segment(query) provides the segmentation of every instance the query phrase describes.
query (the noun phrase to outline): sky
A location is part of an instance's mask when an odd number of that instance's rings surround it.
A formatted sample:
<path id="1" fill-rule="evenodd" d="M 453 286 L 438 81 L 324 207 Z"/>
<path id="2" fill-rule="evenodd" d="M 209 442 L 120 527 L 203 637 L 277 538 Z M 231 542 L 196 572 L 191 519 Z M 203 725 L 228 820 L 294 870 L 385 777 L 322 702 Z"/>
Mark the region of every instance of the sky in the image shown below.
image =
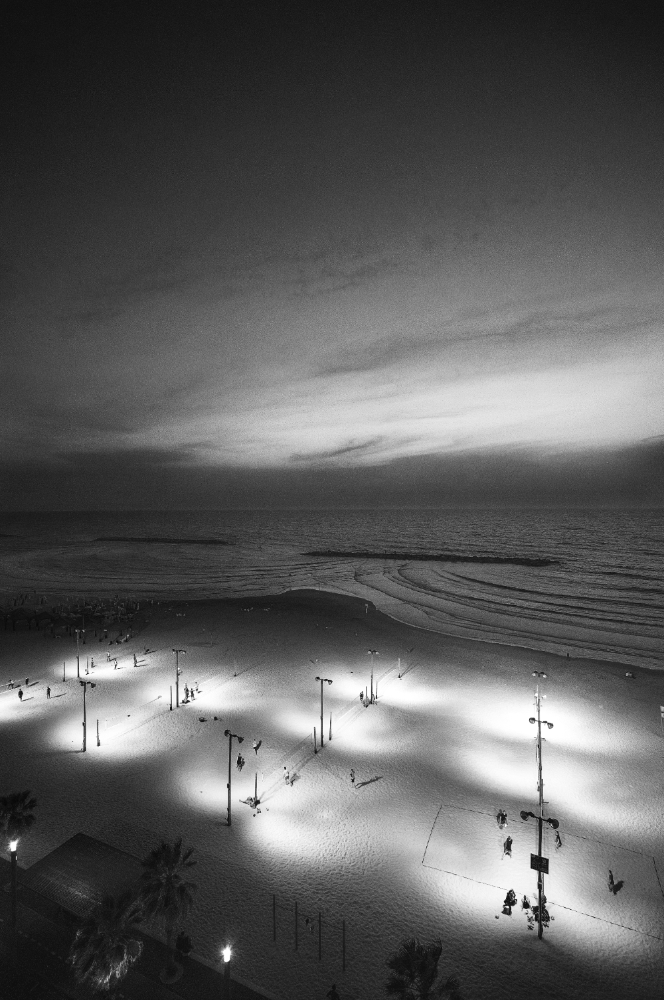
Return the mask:
<path id="1" fill-rule="evenodd" d="M 632 7 L 619 15 L 570 13 L 561 5 L 488 14 L 473 4 L 403 5 L 400 11 L 326 5 L 303 16 L 287 5 L 181 5 L 175 11 L 147 2 L 138 12 L 125 5 L 53 5 L 48 14 L 22 3 L 5 13 L 0 292 L 3 338 L 0 455 L 0 508 L 17 510 L 505 502 L 664 502 L 664 169 L 664 77 L 655 24 Z"/>

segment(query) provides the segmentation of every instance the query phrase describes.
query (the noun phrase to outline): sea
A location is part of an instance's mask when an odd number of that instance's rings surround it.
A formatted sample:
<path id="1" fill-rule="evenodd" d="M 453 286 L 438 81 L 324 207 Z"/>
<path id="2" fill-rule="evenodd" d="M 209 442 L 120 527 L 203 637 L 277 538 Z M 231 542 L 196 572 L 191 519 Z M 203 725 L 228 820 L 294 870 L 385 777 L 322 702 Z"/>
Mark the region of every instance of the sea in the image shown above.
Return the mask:
<path id="1" fill-rule="evenodd" d="M 5 513 L 0 515 L 0 602 L 7 608 L 20 596 L 52 603 L 114 597 L 163 600 L 266 596 L 303 587 L 357 596 L 400 621 L 450 635 L 664 670 L 664 508 L 615 508 L 470 507 L 440 508 Z"/>

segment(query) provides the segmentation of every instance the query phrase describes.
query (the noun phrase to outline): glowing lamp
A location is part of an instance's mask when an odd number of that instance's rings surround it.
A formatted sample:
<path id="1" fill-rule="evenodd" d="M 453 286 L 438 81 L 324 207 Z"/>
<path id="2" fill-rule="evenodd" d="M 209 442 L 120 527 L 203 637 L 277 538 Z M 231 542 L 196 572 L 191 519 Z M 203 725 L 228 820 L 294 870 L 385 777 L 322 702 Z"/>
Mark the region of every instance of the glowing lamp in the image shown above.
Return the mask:
<path id="1" fill-rule="evenodd" d="M 230 945 L 228 945 L 222 949 L 222 954 L 224 963 L 229 963 L 231 956 L 231 949 Z"/>
<path id="2" fill-rule="evenodd" d="M 18 839 L 12 839 L 14 840 L 10 840 L 9 846 L 11 852 L 16 852 L 18 843 Z"/>

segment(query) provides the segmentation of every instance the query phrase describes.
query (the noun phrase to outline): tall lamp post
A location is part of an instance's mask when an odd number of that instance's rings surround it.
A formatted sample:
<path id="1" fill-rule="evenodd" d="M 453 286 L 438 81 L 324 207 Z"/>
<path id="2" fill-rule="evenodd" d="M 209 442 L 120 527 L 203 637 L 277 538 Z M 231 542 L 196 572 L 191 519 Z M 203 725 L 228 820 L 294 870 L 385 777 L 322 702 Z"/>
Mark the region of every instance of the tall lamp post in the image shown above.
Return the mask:
<path id="1" fill-rule="evenodd" d="M 373 649 L 369 649 L 368 652 L 371 656 L 371 669 L 370 692 L 370 701 L 372 705 L 374 702 L 374 656 L 379 655 L 377 650 Z"/>
<path id="2" fill-rule="evenodd" d="M 324 745 L 323 716 L 324 716 L 323 699 L 323 687 L 324 683 L 333 684 L 333 680 L 317 676 L 316 675 L 315 681 L 320 681 L 321 687 L 321 713 L 320 717 L 321 727 L 320 735 L 321 749 Z"/>
<path id="3" fill-rule="evenodd" d="M 179 667 L 179 654 L 186 654 L 186 650 L 173 648 L 172 651 L 174 652 L 176 660 L 176 680 L 175 684 L 176 696 L 176 708 L 179 707 L 179 678 L 181 671 Z"/>
<path id="4" fill-rule="evenodd" d="M 87 728 L 86 707 L 86 695 L 87 687 L 90 686 L 93 690 L 96 686 L 96 683 L 79 679 L 79 682 L 83 689 L 83 738 L 82 751 L 86 753 L 86 742 L 87 744 L 86 735 Z"/>
<path id="5" fill-rule="evenodd" d="M 538 852 L 536 862 L 531 856 L 531 867 L 537 866 L 538 876 L 538 938 L 541 939 L 543 935 L 543 904 L 542 899 L 544 891 L 544 871 L 548 871 L 548 860 L 542 857 L 543 822 L 547 822 L 552 828 L 557 829 L 559 825 L 558 819 L 544 818 L 544 810 L 542 766 L 542 741 L 541 728 L 544 724 L 551 730 L 554 724 L 541 718 L 541 704 L 540 683 L 538 679 L 535 696 L 535 704 L 538 716 L 529 718 L 529 723 L 537 725 L 537 748 L 536 752 L 538 768 L 538 784 L 537 782 L 539 812 L 537 816 L 531 812 L 522 810 L 520 814 L 522 819 L 526 820 L 531 817 L 537 819 L 538 827 Z M 539 671 L 534 671 L 533 676 L 540 678 L 546 678 L 546 673 Z"/>
<path id="6" fill-rule="evenodd" d="M 230 987 L 231 983 L 230 976 L 230 969 L 231 949 L 230 945 L 228 945 L 222 949 L 222 954 L 224 966 L 224 983 L 223 994 L 224 1000 L 230 1000 Z"/>
<path id="7" fill-rule="evenodd" d="M 15 950 L 16 944 L 16 925 L 17 868 L 17 854 L 18 838 L 10 839 L 9 843 L 11 858 L 11 918 L 12 946 Z"/>
<path id="8" fill-rule="evenodd" d="M 226 729 L 223 734 L 229 738 L 228 774 L 228 784 L 227 782 L 228 796 L 227 824 L 230 828 L 231 824 L 231 782 L 232 750 L 232 741 L 235 737 L 241 745 L 245 737 L 243 737 L 233 733 L 228 729 Z M 230 949 L 229 952 L 229 957 L 228 962 L 230 959 Z"/>
<path id="9" fill-rule="evenodd" d="M 84 634 L 85 630 L 77 628 L 75 630 L 76 634 L 77 652 L 77 678 L 80 678 L 80 657 L 79 638 L 80 634 Z"/>

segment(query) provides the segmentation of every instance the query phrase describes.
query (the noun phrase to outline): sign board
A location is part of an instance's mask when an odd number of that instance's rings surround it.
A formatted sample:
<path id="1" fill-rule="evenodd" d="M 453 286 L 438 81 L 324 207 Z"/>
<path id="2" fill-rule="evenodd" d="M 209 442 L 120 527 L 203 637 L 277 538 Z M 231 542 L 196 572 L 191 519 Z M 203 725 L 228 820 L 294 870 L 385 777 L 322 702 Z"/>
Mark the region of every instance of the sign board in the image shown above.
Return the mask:
<path id="1" fill-rule="evenodd" d="M 549 859 L 545 857 L 534 854 L 531 854 L 530 868 L 537 871 L 545 874 L 549 874 Z"/>

